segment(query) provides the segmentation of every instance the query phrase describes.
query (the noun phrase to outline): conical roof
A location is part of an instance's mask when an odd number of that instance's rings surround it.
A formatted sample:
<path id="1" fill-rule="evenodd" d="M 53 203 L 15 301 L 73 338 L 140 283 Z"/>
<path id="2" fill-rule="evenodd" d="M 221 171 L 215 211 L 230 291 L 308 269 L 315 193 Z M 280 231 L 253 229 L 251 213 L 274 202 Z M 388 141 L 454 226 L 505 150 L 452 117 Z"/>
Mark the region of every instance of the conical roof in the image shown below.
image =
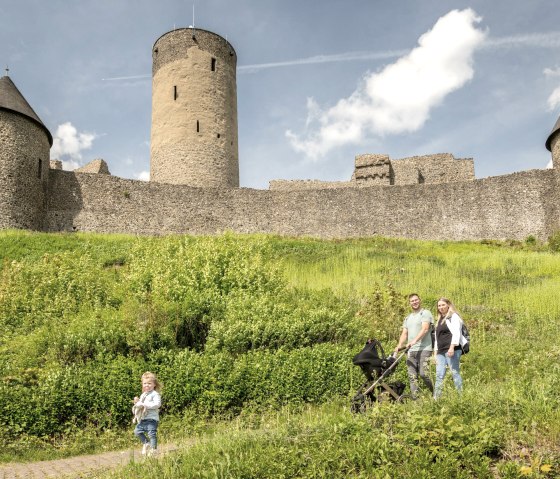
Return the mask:
<path id="1" fill-rule="evenodd" d="M 545 145 L 548 150 L 551 151 L 551 142 L 553 137 L 560 129 L 560 117 L 559 117 L 546 141 Z"/>
<path id="2" fill-rule="evenodd" d="M 48 137 L 51 147 L 53 143 L 53 139 L 51 134 L 28 103 L 12 81 L 9 76 L 6 75 L 0 78 L 0 109 L 8 110 L 22 115 L 30 119 L 39 125 L 44 130 Z"/>

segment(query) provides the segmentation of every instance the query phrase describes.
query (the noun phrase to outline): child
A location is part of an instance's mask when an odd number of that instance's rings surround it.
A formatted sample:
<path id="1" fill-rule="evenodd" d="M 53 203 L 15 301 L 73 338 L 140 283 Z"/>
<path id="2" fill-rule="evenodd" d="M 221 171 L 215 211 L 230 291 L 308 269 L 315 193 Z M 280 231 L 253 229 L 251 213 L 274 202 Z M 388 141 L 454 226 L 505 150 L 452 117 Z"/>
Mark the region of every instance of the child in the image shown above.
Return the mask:
<path id="1" fill-rule="evenodd" d="M 159 422 L 159 409 L 161 406 L 161 397 L 159 393 L 161 389 L 161 385 L 154 373 L 146 372 L 141 376 L 142 388 L 142 393 L 140 397 L 135 397 L 133 401 L 134 405 L 132 410 L 136 421 L 138 422 L 133 433 L 140 439 L 143 445 L 142 450 L 142 455 L 153 455 L 157 453 L 157 430 Z"/>

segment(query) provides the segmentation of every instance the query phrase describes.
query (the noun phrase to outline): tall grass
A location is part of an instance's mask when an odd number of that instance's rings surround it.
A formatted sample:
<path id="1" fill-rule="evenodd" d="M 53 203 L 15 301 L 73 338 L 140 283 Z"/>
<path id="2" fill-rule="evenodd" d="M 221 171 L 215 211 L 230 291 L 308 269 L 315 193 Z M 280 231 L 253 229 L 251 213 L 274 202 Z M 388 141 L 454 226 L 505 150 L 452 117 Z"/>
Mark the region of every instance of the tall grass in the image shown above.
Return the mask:
<path id="1" fill-rule="evenodd" d="M 77 305 L 63 285 L 84 286 L 70 274 L 66 258 L 83 256 L 81 264 L 101 265 L 98 275 L 81 275 L 92 285 L 81 293 L 91 304 L 90 309 L 69 314 L 37 299 L 37 316 L 49 310 L 61 315 L 33 330 L 33 317 L 23 316 L 26 330 L 10 336 L 18 345 L 18 352 L 3 343 L 5 369 L 13 368 L 10 357 L 49 367 L 62 357 L 80 374 L 86 372 L 96 379 L 97 368 L 109 367 L 118 383 L 129 371 L 120 367 L 123 358 L 110 356 L 110 348 L 127 357 L 131 369 L 156 365 L 167 376 L 173 415 L 163 415 L 163 438 L 180 441 L 186 430 L 197 439 L 178 453 L 158 461 L 146 461 L 115 472 L 109 477 L 310 478 L 431 478 L 560 477 L 560 320 L 560 255 L 533 244 L 414 241 L 381 238 L 341 241 L 326 241 L 265 236 L 232 236 L 209 238 L 148 239 L 97 235 L 40 235 L 0 232 L 5 291 L 18 291 L 20 277 L 11 261 L 26 263 L 39 282 L 42 260 L 60 250 L 65 273 L 56 305 Z M 349 400 L 361 379 L 350 360 L 368 336 L 379 337 L 388 351 L 396 343 L 409 292 L 417 292 L 434 313 L 436 300 L 443 295 L 454 301 L 471 330 L 471 353 L 461 359 L 465 393 L 457 397 L 448 379 L 442 400 L 435 402 L 428 397 L 408 404 L 382 404 L 357 417 L 349 413 Z M 33 385 L 38 369 L 7 379 L 21 390 Z M 135 338 L 134 321 L 140 319 L 150 325 L 149 336 Z M 166 348 L 144 353 L 154 337 Z M 8 302 L 17 314 L 25 312 L 25 302 Z M 95 335 L 104 324 L 113 328 L 114 334 Z M 207 414 L 217 412 L 231 421 L 217 422 Z M 31 352 L 52 351 L 39 362 Z M 115 401 L 115 413 L 128 415 Z M 58 376 L 68 382 L 69 376 L 61 369 Z M 404 367 L 395 374 L 406 381 Z M 182 328 L 168 328 L 175 320 Z"/>

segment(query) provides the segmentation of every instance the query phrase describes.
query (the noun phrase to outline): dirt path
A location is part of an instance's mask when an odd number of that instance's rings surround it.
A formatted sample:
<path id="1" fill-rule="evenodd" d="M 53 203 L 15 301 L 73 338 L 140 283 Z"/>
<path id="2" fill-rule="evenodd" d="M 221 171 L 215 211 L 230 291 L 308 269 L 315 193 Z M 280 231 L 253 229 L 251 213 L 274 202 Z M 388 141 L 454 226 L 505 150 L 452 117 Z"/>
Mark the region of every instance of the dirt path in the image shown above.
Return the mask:
<path id="1" fill-rule="evenodd" d="M 93 472 L 106 470 L 125 465 L 132 461 L 138 461 L 143 459 L 139 449 L 129 449 L 124 451 L 109 452 L 100 454 L 80 456 L 70 458 L 29 463 L 9 463 L 0 465 L 0 479 L 41 478 L 94 478 Z M 178 449 L 173 445 L 164 445 L 159 447 L 159 454 L 163 455 Z"/>

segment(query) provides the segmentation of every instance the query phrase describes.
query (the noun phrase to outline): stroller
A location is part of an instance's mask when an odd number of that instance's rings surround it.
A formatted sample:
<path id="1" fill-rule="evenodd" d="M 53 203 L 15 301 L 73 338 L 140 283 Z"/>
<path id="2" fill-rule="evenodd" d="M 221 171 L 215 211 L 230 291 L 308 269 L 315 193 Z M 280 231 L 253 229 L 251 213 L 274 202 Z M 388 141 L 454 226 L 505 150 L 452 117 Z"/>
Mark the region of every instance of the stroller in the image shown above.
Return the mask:
<path id="1" fill-rule="evenodd" d="M 362 385 L 353 398 L 351 408 L 352 412 L 364 412 L 368 406 L 375 402 L 382 402 L 388 400 L 392 400 L 400 402 L 411 397 L 404 393 L 406 386 L 403 382 L 397 381 L 389 383 L 384 380 L 394 372 L 398 364 L 405 355 L 409 348 L 403 348 L 399 350 L 400 354 L 396 357 L 393 355 L 386 357 L 381 343 L 377 340 L 373 339 L 367 341 L 361 352 L 356 355 L 353 359 L 354 364 L 360 366 L 366 378 L 366 382 Z"/>

